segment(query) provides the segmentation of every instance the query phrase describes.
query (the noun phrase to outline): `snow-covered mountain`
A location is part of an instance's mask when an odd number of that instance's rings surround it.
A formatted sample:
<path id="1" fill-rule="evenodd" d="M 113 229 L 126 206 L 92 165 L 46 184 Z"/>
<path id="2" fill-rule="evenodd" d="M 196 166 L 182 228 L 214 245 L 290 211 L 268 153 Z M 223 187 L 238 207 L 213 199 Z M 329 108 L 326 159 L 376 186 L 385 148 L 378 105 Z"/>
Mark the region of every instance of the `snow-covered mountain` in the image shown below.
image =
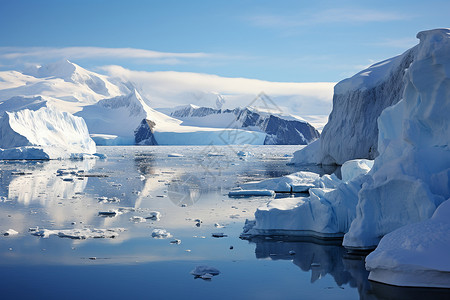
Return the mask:
<path id="1" fill-rule="evenodd" d="M 252 107 L 229 109 L 217 109 L 206 107 L 199 107 L 191 104 L 177 109 L 171 113 L 172 117 L 182 120 L 184 125 L 194 125 L 208 127 L 213 127 L 236 128 L 260 131 L 267 134 L 263 144 L 278 145 L 306 145 L 320 137 L 317 130 L 307 122 L 299 117 L 291 115 L 286 115 L 274 112 L 265 112 Z"/>
<path id="2" fill-rule="evenodd" d="M 42 108 L 68 113 L 83 118 L 91 136 L 98 145 L 185 145 L 266 144 L 306 144 L 318 137 L 318 132 L 305 121 L 296 118 L 261 112 L 253 109 L 238 109 L 226 111 L 211 109 L 208 113 L 198 109 L 199 118 L 184 112 L 185 118 L 175 118 L 184 114 L 180 111 L 170 116 L 151 108 L 151 99 L 143 98 L 132 84 L 107 77 L 87 70 L 66 60 L 47 65 L 29 68 L 23 72 L 12 71 L 0 72 L 0 112 L 17 112 L 25 109 L 36 111 Z M 222 106 L 225 101 L 222 95 L 215 93 L 217 107 Z M 218 110 L 221 116 L 217 118 Z M 30 113 L 22 116 L 31 116 Z M 216 117 L 212 118 L 213 113 Z"/>
<path id="3" fill-rule="evenodd" d="M 80 110 L 83 106 L 95 103 L 102 99 L 114 97 L 126 94 L 130 92 L 124 84 L 116 84 L 111 82 L 107 77 L 87 70 L 67 60 L 63 60 L 58 62 L 47 65 L 30 68 L 22 72 L 14 71 L 4 71 L 0 72 L 0 101 L 4 101 L 14 97 L 43 97 L 47 102 L 46 106 L 50 106 L 69 113 L 74 113 Z"/>

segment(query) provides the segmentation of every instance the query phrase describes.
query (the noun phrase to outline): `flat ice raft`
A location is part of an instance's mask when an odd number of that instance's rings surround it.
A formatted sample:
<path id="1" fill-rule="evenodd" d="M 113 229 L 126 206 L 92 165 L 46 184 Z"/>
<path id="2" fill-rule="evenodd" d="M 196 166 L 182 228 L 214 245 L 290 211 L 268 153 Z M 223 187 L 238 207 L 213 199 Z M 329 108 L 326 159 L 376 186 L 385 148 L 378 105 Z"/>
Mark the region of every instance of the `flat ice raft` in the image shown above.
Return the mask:
<path id="1" fill-rule="evenodd" d="M 77 239 L 100 238 L 114 238 L 120 235 L 118 233 L 126 230 L 123 228 L 105 229 L 85 228 L 80 229 L 75 229 L 57 230 L 41 229 L 31 230 L 33 235 L 45 238 L 47 238 L 52 235 L 56 235 L 63 238 Z"/>

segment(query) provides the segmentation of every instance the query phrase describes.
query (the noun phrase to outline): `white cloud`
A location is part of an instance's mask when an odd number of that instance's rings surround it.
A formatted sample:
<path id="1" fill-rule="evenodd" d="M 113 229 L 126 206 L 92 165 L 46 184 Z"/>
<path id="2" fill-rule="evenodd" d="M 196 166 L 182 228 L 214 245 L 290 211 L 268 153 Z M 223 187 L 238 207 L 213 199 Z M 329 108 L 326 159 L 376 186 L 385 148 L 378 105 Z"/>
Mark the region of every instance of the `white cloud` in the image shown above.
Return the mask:
<path id="1" fill-rule="evenodd" d="M 225 97 L 227 107 L 244 107 L 250 104 L 255 97 L 262 92 L 266 93 L 284 112 L 300 115 L 327 115 L 331 112 L 334 82 L 327 82 L 300 83 L 294 82 L 274 82 L 244 78 L 232 78 L 200 73 L 178 72 L 161 72 L 132 71 L 119 66 L 106 66 L 101 68 L 110 75 L 133 83 L 151 103 L 151 107 L 172 107 L 189 103 L 206 106 L 214 106 L 217 92 Z"/>
<path id="2" fill-rule="evenodd" d="M 37 58 L 41 60 L 46 59 L 68 59 L 103 58 L 126 59 L 133 59 L 148 60 L 154 63 L 175 64 L 180 63 L 181 60 L 186 59 L 199 59 L 211 57 L 213 55 L 201 52 L 195 53 L 183 53 L 161 52 L 142 49 L 128 48 L 114 48 L 92 47 L 65 47 L 61 48 L 47 47 L 0 47 L 0 59 L 7 60 L 16 60 L 21 59 L 25 60 L 30 59 Z"/>

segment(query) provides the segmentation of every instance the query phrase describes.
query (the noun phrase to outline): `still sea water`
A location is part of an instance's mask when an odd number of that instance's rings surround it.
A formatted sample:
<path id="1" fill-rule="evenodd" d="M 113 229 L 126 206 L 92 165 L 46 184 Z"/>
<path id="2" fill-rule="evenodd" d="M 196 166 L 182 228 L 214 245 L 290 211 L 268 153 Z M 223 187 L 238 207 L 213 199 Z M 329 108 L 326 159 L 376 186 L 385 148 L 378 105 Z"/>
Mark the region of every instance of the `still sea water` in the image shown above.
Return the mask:
<path id="1" fill-rule="evenodd" d="M 0 161 L 0 232 L 15 229 L 19 234 L 0 237 L 0 290 L 2 299 L 119 299 L 142 298 L 167 299 L 409 299 L 408 291 L 368 282 L 363 257 L 348 255 L 340 243 L 272 238 L 261 238 L 248 241 L 238 238 L 246 219 L 252 219 L 256 208 L 267 202 L 269 198 L 228 198 L 228 191 L 244 182 L 281 176 L 302 170 L 311 170 L 322 174 L 335 171 L 306 167 L 289 166 L 290 155 L 302 146 L 196 146 L 176 146 L 131 147 L 98 147 L 98 152 L 107 155 L 106 159 L 46 161 Z M 37 227 L 52 230 L 124 228 L 116 238 L 74 239 L 52 235 L 47 238 L 35 236 L 28 229 Z M 201 264 L 219 269 L 220 274 L 209 280 L 194 277 L 190 272 Z M 152 237 L 153 229 L 164 229 L 172 235 L 166 239 Z M 155 211 L 162 213 L 159 220 L 145 219 Z M 236 155 L 237 151 L 252 152 L 246 157 Z M 98 212 L 117 211 L 105 217 Z M 414 290 L 413 295 L 420 295 L 420 290 Z"/>

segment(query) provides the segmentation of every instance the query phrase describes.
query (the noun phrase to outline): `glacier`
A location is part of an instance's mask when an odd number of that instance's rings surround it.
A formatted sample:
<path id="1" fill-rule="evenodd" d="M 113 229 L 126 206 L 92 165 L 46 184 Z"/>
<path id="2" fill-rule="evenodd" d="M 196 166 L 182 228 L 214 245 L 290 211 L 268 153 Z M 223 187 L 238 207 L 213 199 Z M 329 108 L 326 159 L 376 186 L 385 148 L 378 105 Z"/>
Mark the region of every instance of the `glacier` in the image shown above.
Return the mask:
<path id="1" fill-rule="evenodd" d="M 433 253 L 448 251 L 448 230 L 443 230 L 442 224 L 436 225 L 437 219 L 448 218 L 448 204 L 441 204 L 450 197 L 450 128 L 448 120 L 450 113 L 450 29 L 436 29 L 417 33 L 420 43 L 407 53 L 413 53 L 414 59 L 407 69 L 403 71 L 402 99 L 382 111 L 377 119 L 378 133 L 376 148 L 378 155 L 373 162 L 354 160 L 345 164 L 341 171 L 344 180 L 334 188 L 311 188 L 309 197 L 299 198 L 275 199 L 255 212 L 255 221 L 245 224 L 243 236 L 275 234 L 300 235 L 310 235 L 322 238 L 344 237 L 343 244 L 349 251 L 372 250 L 380 243 L 373 256 L 367 257 L 367 267 L 372 270 L 371 279 L 394 284 L 406 285 L 431 286 L 433 281 L 439 286 L 439 278 L 434 281 L 434 275 L 444 275 L 448 283 L 448 262 L 440 268 L 435 268 L 443 259 L 442 255 L 433 257 Z M 359 89 L 368 90 L 384 84 L 383 80 L 379 81 L 365 78 L 356 85 Z M 425 263 L 412 267 L 415 260 L 410 253 L 424 250 L 420 257 L 428 257 L 430 264 Z M 420 270 L 416 283 L 405 270 Z M 422 241 L 421 236 L 431 231 L 429 224 L 437 233 Z M 338 88 L 355 89 L 354 82 L 347 82 L 348 86 L 343 85 Z M 392 69 L 388 62 L 375 65 Z M 338 153 L 343 142 L 335 141 Z M 428 281 L 422 278 L 427 274 L 431 276 Z M 320 142 L 323 146 L 325 140 L 321 138 Z M 341 164 L 340 159 L 332 161 Z M 438 236 L 444 240 L 438 243 Z M 403 65 L 397 60 L 397 65 Z"/>

